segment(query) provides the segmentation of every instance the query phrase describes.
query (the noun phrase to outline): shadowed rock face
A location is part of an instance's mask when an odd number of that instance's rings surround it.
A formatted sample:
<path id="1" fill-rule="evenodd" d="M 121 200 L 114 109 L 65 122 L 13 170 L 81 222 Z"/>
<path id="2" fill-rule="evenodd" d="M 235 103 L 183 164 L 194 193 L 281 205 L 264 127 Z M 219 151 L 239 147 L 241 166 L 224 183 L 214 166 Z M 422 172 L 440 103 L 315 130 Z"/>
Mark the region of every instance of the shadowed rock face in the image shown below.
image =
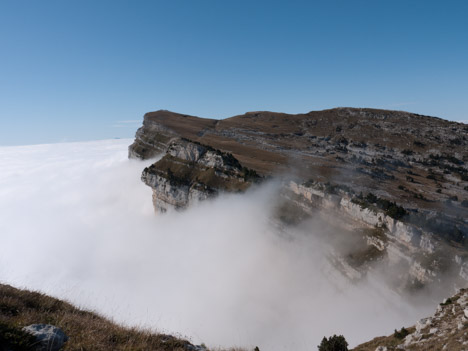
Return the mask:
<path id="1" fill-rule="evenodd" d="M 165 153 L 163 158 L 143 171 L 142 180 L 153 189 L 153 201 L 156 210 L 164 212 L 169 208 L 183 209 L 195 202 L 210 198 L 221 192 L 244 191 L 261 175 L 283 177 L 282 205 L 277 216 L 286 224 L 296 223 L 314 213 L 337 228 L 338 236 L 347 231 L 363 230 L 364 247 L 353 253 L 336 252 L 336 261 L 346 275 L 358 279 L 373 267 L 369 260 L 384 262 L 387 266 L 404 267 L 405 274 L 397 278 L 395 286 L 417 288 L 425 284 L 454 285 L 443 279 L 449 274 L 458 276 L 456 284 L 467 284 L 468 274 L 468 125 L 400 111 L 389 111 L 372 109 L 338 108 L 295 115 L 270 112 L 252 112 L 222 120 L 207 119 L 164 111 L 151 112 L 145 115 L 143 125 L 137 132 L 135 141 L 129 148 L 129 157 L 147 159 Z"/>

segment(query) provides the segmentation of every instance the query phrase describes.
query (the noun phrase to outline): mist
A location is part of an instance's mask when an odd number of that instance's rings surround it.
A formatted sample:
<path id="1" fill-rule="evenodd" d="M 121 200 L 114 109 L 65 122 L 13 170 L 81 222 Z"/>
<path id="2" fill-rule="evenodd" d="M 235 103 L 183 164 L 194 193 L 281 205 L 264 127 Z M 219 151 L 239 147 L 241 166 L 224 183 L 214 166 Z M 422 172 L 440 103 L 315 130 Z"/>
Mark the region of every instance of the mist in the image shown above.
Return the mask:
<path id="1" fill-rule="evenodd" d="M 352 346 L 377 336 L 391 334 L 395 328 L 411 325 L 436 306 L 414 307 L 387 288 L 377 273 L 358 283 L 352 284 L 333 268 L 326 257 L 327 247 L 321 222 L 312 220 L 297 228 L 289 228 L 284 233 L 271 220 L 273 199 L 278 190 L 278 183 L 271 182 L 243 194 L 224 195 L 214 200 L 201 203 L 185 211 L 154 215 L 151 199 L 151 189 L 140 181 L 141 170 L 154 161 L 127 160 L 127 148 L 131 139 L 0 148 L 0 282 L 37 290 L 69 301 L 81 307 L 94 310 L 120 323 L 178 335 L 212 347 L 258 347 L 262 350 L 314 350 L 324 336 L 343 334 Z"/>

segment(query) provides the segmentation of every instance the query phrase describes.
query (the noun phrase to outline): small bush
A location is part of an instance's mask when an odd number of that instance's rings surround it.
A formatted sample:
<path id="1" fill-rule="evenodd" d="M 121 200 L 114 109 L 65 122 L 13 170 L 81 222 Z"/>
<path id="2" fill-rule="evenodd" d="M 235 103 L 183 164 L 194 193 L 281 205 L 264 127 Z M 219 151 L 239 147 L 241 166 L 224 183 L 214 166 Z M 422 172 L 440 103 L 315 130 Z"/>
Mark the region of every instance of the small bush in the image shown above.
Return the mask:
<path id="1" fill-rule="evenodd" d="M 394 332 L 394 337 L 401 340 L 402 339 L 404 339 L 409 333 L 407 329 L 403 327 L 399 330 L 401 331 L 397 331 L 396 328 Z"/>
<path id="2" fill-rule="evenodd" d="M 424 200 L 428 201 L 427 200 L 423 195 L 418 193 L 414 193 L 413 196 L 414 198 Z"/>
<path id="3" fill-rule="evenodd" d="M 450 298 L 446 299 L 444 302 L 440 303 L 441 306 L 445 306 L 453 303 L 452 299 Z"/>
<path id="4" fill-rule="evenodd" d="M 413 155 L 413 151 L 408 149 L 403 149 L 401 153 L 408 156 Z"/>
<path id="5" fill-rule="evenodd" d="M 0 322 L 0 346 L 4 346 L 7 350 L 9 349 L 19 351 L 30 351 L 34 350 L 34 345 L 37 339 L 32 335 L 24 331 L 20 328 L 6 323 Z"/>
<path id="6" fill-rule="evenodd" d="M 323 338 L 321 343 L 318 347 L 318 351 L 348 351 L 348 344 L 344 337 L 345 336 L 339 335 L 340 336 L 334 335 L 333 336 L 327 339 L 326 337 Z"/>
<path id="7" fill-rule="evenodd" d="M 368 193 L 366 197 L 366 200 L 370 203 L 376 203 L 378 199 L 378 197 L 371 193 Z"/>
<path id="8" fill-rule="evenodd" d="M 244 167 L 242 168 L 244 175 L 244 180 L 248 181 L 251 180 L 258 180 L 260 177 L 255 170 L 247 168 L 248 167 Z"/>
<path id="9" fill-rule="evenodd" d="M 415 141 L 412 143 L 416 146 L 420 147 L 424 147 L 425 145 L 425 144 L 419 141 Z"/>

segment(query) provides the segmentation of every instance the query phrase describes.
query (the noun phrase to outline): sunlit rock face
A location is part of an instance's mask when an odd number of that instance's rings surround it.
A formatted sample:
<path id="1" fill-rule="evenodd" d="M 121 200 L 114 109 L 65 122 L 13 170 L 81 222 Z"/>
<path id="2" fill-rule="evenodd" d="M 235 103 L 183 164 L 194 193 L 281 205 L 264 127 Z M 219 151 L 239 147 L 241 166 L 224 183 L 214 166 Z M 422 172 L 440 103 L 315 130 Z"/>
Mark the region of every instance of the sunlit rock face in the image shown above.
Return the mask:
<path id="1" fill-rule="evenodd" d="M 178 210 L 183 209 L 191 204 L 211 198 L 224 191 L 229 192 L 238 192 L 246 190 L 251 184 L 260 178 L 254 172 L 242 167 L 238 161 L 231 154 L 225 153 L 207 146 L 184 139 L 180 139 L 171 143 L 168 147 L 166 154 L 163 158 L 149 167 L 145 168 L 142 174 L 142 181 L 153 189 L 153 202 L 156 212 L 165 212 L 171 208 Z"/>

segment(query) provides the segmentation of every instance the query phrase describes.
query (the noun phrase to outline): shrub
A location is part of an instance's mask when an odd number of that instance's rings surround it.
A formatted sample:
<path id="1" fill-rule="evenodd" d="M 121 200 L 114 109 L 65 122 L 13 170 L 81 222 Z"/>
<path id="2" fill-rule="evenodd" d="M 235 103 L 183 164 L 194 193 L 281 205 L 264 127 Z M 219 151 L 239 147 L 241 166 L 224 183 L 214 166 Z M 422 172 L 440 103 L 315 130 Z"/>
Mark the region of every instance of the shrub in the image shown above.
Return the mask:
<path id="1" fill-rule="evenodd" d="M 368 193 L 366 197 L 366 200 L 370 203 L 376 203 L 378 199 L 374 194 L 370 193 Z"/>
<path id="2" fill-rule="evenodd" d="M 339 335 L 340 336 L 334 335 L 333 336 L 327 339 L 326 337 L 323 338 L 321 343 L 318 347 L 318 351 L 348 351 L 348 344 L 344 337 L 345 336 Z"/>
<path id="3" fill-rule="evenodd" d="M 242 169 L 244 173 L 244 180 L 248 181 L 250 180 L 254 180 L 254 181 L 259 179 L 260 177 L 255 170 L 247 168 L 248 167 L 243 167 Z"/>
<path id="4" fill-rule="evenodd" d="M 413 155 L 413 151 L 408 149 L 405 149 L 401 151 L 401 153 L 408 156 Z"/>
<path id="5" fill-rule="evenodd" d="M 445 306 L 453 303 L 452 299 L 450 298 L 446 299 L 444 302 L 440 303 L 441 306 Z"/>
<path id="6" fill-rule="evenodd" d="M 34 350 L 34 345 L 37 339 L 32 335 L 24 331 L 20 328 L 13 325 L 7 324 L 0 321 L 0 346 L 5 346 L 7 351 L 9 349 L 20 351 L 25 351 Z"/>
<path id="7" fill-rule="evenodd" d="M 386 214 L 391 217 L 395 219 L 400 219 L 406 215 L 408 213 L 407 212 L 403 207 L 399 206 L 392 202 L 388 209 L 386 210 L 385 211 Z"/>
<path id="8" fill-rule="evenodd" d="M 465 241 L 465 236 L 461 230 L 458 227 L 454 226 L 451 234 L 450 239 L 458 243 L 464 243 Z"/>
<path id="9" fill-rule="evenodd" d="M 396 328 L 394 332 L 394 337 L 398 339 L 403 339 L 409 334 L 408 330 L 403 327 L 399 330 L 401 331 L 397 331 Z"/>
<path id="10" fill-rule="evenodd" d="M 395 219 L 400 219 L 405 216 L 407 212 L 403 207 L 399 206 L 394 202 L 385 199 L 379 198 L 376 197 L 376 201 L 375 202 L 379 208 L 383 210 L 385 214 Z"/>

